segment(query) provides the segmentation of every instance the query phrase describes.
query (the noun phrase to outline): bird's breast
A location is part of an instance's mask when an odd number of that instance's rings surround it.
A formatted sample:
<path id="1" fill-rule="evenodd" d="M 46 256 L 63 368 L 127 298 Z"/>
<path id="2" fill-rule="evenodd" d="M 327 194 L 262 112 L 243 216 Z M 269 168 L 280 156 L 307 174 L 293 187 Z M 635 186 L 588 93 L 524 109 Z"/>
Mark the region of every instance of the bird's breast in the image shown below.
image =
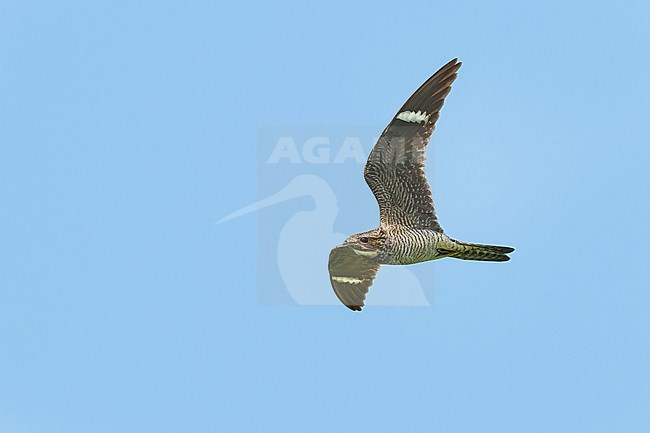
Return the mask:
<path id="1" fill-rule="evenodd" d="M 401 230 L 395 230 L 388 234 L 381 257 L 382 263 L 387 264 L 400 265 L 417 263 L 436 259 L 441 257 L 437 250 L 440 241 L 443 234 L 429 229 L 414 229 L 406 228 Z"/>

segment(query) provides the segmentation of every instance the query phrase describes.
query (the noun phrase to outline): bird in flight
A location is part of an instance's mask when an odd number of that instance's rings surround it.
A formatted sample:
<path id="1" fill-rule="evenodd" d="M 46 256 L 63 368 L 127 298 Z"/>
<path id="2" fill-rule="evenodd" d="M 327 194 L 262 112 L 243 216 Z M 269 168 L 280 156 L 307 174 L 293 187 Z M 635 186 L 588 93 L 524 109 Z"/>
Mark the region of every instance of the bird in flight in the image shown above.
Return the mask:
<path id="1" fill-rule="evenodd" d="M 510 247 L 466 243 L 451 238 L 445 234 L 436 217 L 431 190 L 426 179 L 424 169 L 426 147 L 433 132 L 441 109 L 462 64 L 454 59 L 441 68 L 421 86 L 406 102 L 384 130 L 370 154 L 364 169 L 364 177 L 379 204 L 380 226 L 372 230 L 352 235 L 343 244 L 331 249 L 328 266 L 331 284 L 339 300 L 351 310 L 360 311 L 364 305 L 365 298 L 381 265 L 408 265 L 447 257 L 468 260 L 503 262 L 509 260 L 508 254 L 515 250 Z"/>

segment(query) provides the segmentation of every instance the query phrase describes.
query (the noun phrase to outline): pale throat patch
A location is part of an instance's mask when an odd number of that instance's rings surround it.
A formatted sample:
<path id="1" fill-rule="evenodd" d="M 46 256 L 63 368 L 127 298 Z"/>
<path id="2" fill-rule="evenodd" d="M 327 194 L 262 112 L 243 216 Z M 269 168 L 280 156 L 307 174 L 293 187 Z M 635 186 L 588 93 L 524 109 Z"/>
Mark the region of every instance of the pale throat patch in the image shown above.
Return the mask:
<path id="1" fill-rule="evenodd" d="M 356 278 L 351 277 L 347 277 L 331 276 L 332 280 L 343 283 L 359 284 L 363 282 L 365 280 Z"/>
<path id="2" fill-rule="evenodd" d="M 419 111 L 415 112 L 411 111 L 405 111 L 398 114 L 396 118 L 403 121 L 413 123 L 417 123 L 426 122 L 430 116 L 425 112 Z"/>
<path id="3" fill-rule="evenodd" d="M 377 250 L 368 250 L 370 251 L 362 250 L 358 250 L 353 248 L 353 251 L 358 255 L 365 257 L 376 257 L 379 253 L 379 251 Z"/>

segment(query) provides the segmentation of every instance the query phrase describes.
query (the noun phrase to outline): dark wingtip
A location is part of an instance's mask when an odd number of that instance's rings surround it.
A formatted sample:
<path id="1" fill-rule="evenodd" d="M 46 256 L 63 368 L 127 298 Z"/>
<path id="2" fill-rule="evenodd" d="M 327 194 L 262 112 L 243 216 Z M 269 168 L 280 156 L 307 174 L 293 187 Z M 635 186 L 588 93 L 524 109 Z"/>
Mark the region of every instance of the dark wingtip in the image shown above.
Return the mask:
<path id="1" fill-rule="evenodd" d="M 448 73 L 452 71 L 450 75 L 452 75 L 456 73 L 460 68 L 462 66 L 462 62 L 458 62 L 458 58 L 454 58 L 442 67 L 440 68 L 438 72 L 445 71 Z"/>
<path id="2" fill-rule="evenodd" d="M 350 305 L 346 305 L 350 310 L 359 312 L 362 311 L 362 306 Z"/>

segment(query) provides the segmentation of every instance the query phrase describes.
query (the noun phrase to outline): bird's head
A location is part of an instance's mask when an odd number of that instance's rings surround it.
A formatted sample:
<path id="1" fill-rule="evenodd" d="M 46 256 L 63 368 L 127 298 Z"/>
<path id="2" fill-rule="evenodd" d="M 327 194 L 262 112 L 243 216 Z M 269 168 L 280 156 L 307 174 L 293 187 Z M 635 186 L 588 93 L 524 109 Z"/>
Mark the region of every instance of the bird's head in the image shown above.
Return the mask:
<path id="1" fill-rule="evenodd" d="M 366 232 L 355 234 L 346 239 L 345 244 L 349 246 L 359 255 L 367 257 L 375 257 L 380 253 L 386 238 L 384 231 L 380 228 L 379 228 Z"/>

